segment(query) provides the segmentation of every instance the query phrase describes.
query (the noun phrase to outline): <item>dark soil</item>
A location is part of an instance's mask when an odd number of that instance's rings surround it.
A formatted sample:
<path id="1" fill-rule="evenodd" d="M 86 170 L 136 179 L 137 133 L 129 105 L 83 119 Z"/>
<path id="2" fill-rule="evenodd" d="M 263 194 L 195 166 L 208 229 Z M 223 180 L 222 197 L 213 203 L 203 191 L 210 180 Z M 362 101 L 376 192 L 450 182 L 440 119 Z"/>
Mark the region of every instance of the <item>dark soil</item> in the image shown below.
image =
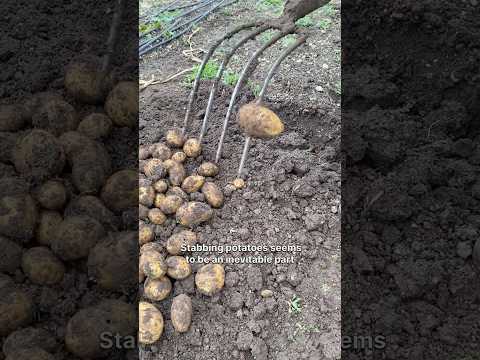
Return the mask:
<path id="1" fill-rule="evenodd" d="M 343 2 L 342 40 L 344 51 L 342 70 L 342 142 L 345 150 L 346 162 L 342 172 L 343 217 L 342 222 L 342 333 L 346 338 L 382 336 L 385 346 L 346 346 L 341 357 L 347 359 L 475 359 L 479 352 L 479 315 L 478 311 L 480 243 L 479 237 L 480 215 L 480 136 L 478 124 L 479 115 L 480 7 L 477 1 L 452 2 L 444 1 L 394 1 L 387 4 L 379 1 Z"/>

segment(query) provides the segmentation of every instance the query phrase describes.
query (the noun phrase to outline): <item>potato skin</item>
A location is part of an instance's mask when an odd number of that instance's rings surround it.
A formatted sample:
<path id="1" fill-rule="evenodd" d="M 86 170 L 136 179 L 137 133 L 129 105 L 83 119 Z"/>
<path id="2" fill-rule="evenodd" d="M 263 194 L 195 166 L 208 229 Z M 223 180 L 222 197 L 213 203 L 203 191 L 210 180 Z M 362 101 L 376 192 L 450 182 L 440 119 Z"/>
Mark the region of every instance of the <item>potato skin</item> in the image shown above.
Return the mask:
<path id="1" fill-rule="evenodd" d="M 139 239 L 138 241 L 140 246 L 141 246 L 148 243 L 153 241 L 155 237 L 155 233 L 150 225 L 145 224 L 141 223 L 139 227 Z"/>
<path id="2" fill-rule="evenodd" d="M 62 281 L 65 273 L 65 267 L 61 261 L 53 254 L 49 248 L 45 247 L 32 247 L 23 254 L 22 261 L 22 268 L 24 273 L 29 279 L 33 283 L 41 285 L 53 285 Z"/>
<path id="3" fill-rule="evenodd" d="M 219 172 L 219 169 L 217 165 L 211 162 L 204 162 L 199 166 L 198 170 L 198 174 L 205 177 L 212 177 L 216 176 Z"/>
<path id="4" fill-rule="evenodd" d="M 171 149 L 166 145 L 162 143 L 158 143 L 151 145 L 151 153 L 153 158 L 156 158 L 162 161 L 162 162 L 170 158 L 172 155 Z"/>
<path id="5" fill-rule="evenodd" d="M 199 292 L 203 294 L 208 296 L 212 296 L 220 291 L 224 287 L 225 279 L 225 272 L 223 266 L 219 264 L 207 264 L 199 269 L 195 277 L 195 283 Z"/>
<path id="6" fill-rule="evenodd" d="M 65 187 L 61 181 L 50 180 L 41 185 L 36 193 L 35 197 L 42 207 L 48 210 L 58 210 L 63 208 L 67 200 L 67 192 Z"/>
<path id="7" fill-rule="evenodd" d="M 105 109 L 108 115 L 112 120 L 115 126 L 135 128 L 137 126 L 138 116 L 138 86 L 135 82 L 125 81 L 117 84 L 109 94 L 105 103 Z"/>
<path id="8" fill-rule="evenodd" d="M 152 153 L 152 149 L 151 145 L 141 145 L 139 148 L 139 160 L 145 160 L 151 157 Z"/>
<path id="9" fill-rule="evenodd" d="M 194 246 L 197 242 L 197 235 L 193 232 L 189 230 L 183 230 L 170 236 L 167 241 L 166 248 L 169 254 L 174 255 L 180 255 L 182 252 L 182 246 Z"/>
<path id="10" fill-rule="evenodd" d="M 195 226 L 200 224 L 209 220 L 213 217 L 213 211 L 209 205 L 204 203 L 198 202 L 189 202 L 179 207 L 176 213 L 176 218 L 177 222 L 184 226 L 189 227 Z"/>
<path id="11" fill-rule="evenodd" d="M 174 298 L 172 302 L 171 309 L 171 318 L 173 326 L 177 332 L 183 333 L 187 332 L 191 324 L 192 318 L 192 302 L 189 296 L 182 294 Z"/>
<path id="12" fill-rule="evenodd" d="M 105 138 L 111 134 L 113 126 L 111 119 L 107 116 L 101 113 L 92 113 L 85 117 L 79 124 L 77 130 L 81 133 L 90 138 L 94 140 Z"/>
<path id="13" fill-rule="evenodd" d="M 155 158 L 147 160 L 146 160 L 143 168 L 143 172 L 150 180 L 155 181 L 159 180 L 165 177 L 166 173 L 166 170 L 163 165 L 163 161 L 159 159 Z"/>
<path id="14" fill-rule="evenodd" d="M 252 103 L 242 105 L 238 113 L 238 124 L 247 135 L 255 138 L 268 139 L 276 137 L 284 131 L 284 125 L 278 116 L 271 110 L 263 106 Z"/>
<path id="15" fill-rule="evenodd" d="M 144 295 L 148 300 L 155 301 L 162 301 L 168 297 L 172 290 L 172 284 L 170 280 L 167 276 L 165 276 L 159 279 L 155 279 L 147 278 L 144 287 Z"/>
<path id="16" fill-rule="evenodd" d="M 154 250 L 150 250 L 152 251 L 142 252 L 140 260 L 143 266 L 142 269 L 145 275 L 152 279 L 159 279 L 166 275 L 167 273 L 168 266 L 162 254 Z"/>
<path id="17" fill-rule="evenodd" d="M 164 326 L 164 322 L 163 317 L 160 311 L 153 305 L 149 303 L 143 301 L 139 303 L 139 328 L 138 339 L 141 344 L 149 345 L 154 343 L 159 340 L 163 333 Z"/>
<path id="18" fill-rule="evenodd" d="M 186 172 L 184 167 L 181 163 L 174 162 L 168 169 L 169 179 L 171 184 L 175 186 L 180 186 L 185 178 L 186 178 Z"/>
<path id="19" fill-rule="evenodd" d="M 201 153 L 202 152 L 202 148 L 200 142 L 196 139 L 192 138 L 187 140 L 186 141 L 183 146 L 183 151 L 187 157 L 194 158 L 198 157 Z"/>
<path id="20" fill-rule="evenodd" d="M 34 128 L 46 130 L 57 137 L 66 132 L 76 130 L 79 123 L 79 119 L 75 108 L 64 100 L 56 99 L 51 99 L 41 105 L 39 109 L 32 115 L 32 124 Z"/>
<path id="21" fill-rule="evenodd" d="M 181 147 L 183 146 L 185 142 L 185 138 L 182 134 L 180 129 L 174 129 L 167 131 L 167 132 L 165 136 L 167 144 L 173 147 Z"/>
<path id="22" fill-rule="evenodd" d="M 237 178 L 232 181 L 232 185 L 238 190 L 243 189 L 245 186 L 245 182 L 244 180 L 240 178 Z"/>
<path id="23" fill-rule="evenodd" d="M 199 191 L 202 187 L 204 185 L 205 179 L 203 176 L 197 175 L 193 175 L 186 177 L 182 184 L 181 188 L 187 193 L 191 193 Z"/>
<path id="24" fill-rule="evenodd" d="M 180 163 L 184 163 L 185 162 L 187 157 L 185 153 L 181 151 L 176 151 L 171 157 L 172 160 Z"/>
<path id="25" fill-rule="evenodd" d="M 0 272 L 4 272 L 14 274 L 17 269 L 21 266 L 22 252 L 22 248 L 16 243 L 5 237 L 0 236 L 0 254 L 2 254 L 0 257 Z"/>
<path id="26" fill-rule="evenodd" d="M 26 126 L 28 121 L 23 112 L 21 106 L 17 105 L 2 105 L 0 108 L 0 132 L 15 132 L 20 130 Z"/>
<path id="27" fill-rule="evenodd" d="M 223 206 L 224 200 L 224 196 L 222 192 L 218 186 L 215 183 L 211 182 L 205 182 L 205 183 L 202 187 L 202 193 L 203 193 L 208 204 L 214 208 L 219 208 Z"/>
<path id="28" fill-rule="evenodd" d="M 189 200 L 189 196 L 188 195 L 185 191 L 181 189 L 182 188 L 177 186 L 173 186 L 169 188 L 166 194 L 167 196 L 170 195 L 174 195 L 178 196 L 184 200 L 184 201 L 188 201 Z"/>
<path id="29" fill-rule="evenodd" d="M 57 342 L 54 336 L 44 329 L 38 328 L 28 327 L 12 332 L 6 339 L 3 345 L 3 353 L 7 356 L 14 353 L 19 349 L 25 348 L 29 349 L 38 348 L 48 352 L 54 351 L 57 345 Z"/>
<path id="30" fill-rule="evenodd" d="M 190 265 L 184 257 L 180 256 L 171 256 L 167 258 L 166 263 L 168 268 L 167 271 L 168 276 L 174 279 L 179 280 L 184 279 L 191 275 L 192 270 Z"/>
<path id="31" fill-rule="evenodd" d="M 152 209 L 151 209 L 148 214 L 148 218 L 152 224 L 159 225 L 160 225 L 164 224 L 167 219 L 167 218 L 163 212 L 159 209 L 156 208 Z"/>
<path id="32" fill-rule="evenodd" d="M 0 336 L 5 336 L 9 334 L 13 331 L 30 324 L 33 320 L 33 311 L 34 305 L 30 297 L 24 292 L 12 286 L 6 286 L 0 289 Z"/>
<path id="33" fill-rule="evenodd" d="M 154 190 L 158 193 L 165 193 L 168 189 L 168 183 L 164 180 L 158 180 L 153 184 Z"/>
<path id="34" fill-rule="evenodd" d="M 156 193 L 154 203 L 154 207 L 156 208 L 160 208 L 162 202 L 165 197 L 165 194 L 161 193 Z M 147 215 L 144 217 L 147 218 L 148 214 L 148 207 L 147 210 Z"/>
<path id="35" fill-rule="evenodd" d="M 169 215 L 170 214 L 175 214 L 184 202 L 184 200 L 178 196 L 176 195 L 167 195 L 160 201 L 159 206 L 160 210 L 165 214 Z"/>
<path id="36" fill-rule="evenodd" d="M 139 202 L 140 204 L 150 208 L 152 206 L 155 199 L 155 192 L 152 186 L 142 186 L 140 187 L 139 188 Z"/>
<path id="37" fill-rule="evenodd" d="M 40 212 L 38 224 L 35 233 L 35 238 L 38 243 L 42 245 L 50 246 L 51 239 L 54 235 L 56 230 L 59 225 L 63 220 L 62 215 L 58 212 L 45 210 Z"/>
<path id="38" fill-rule="evenodd" d="M 70 201 L 63 215 L 68 216 L 85 215 L 95 219 L 103 225 L 107 230 L 116 231 L 120 228 L 120 222 L 113 212 L 108 209 L 105 205 L 98 197 L 90 195 L 82 195 Z"/>
<path id="39" fill-rule="evenodd" d="M 33 347 L 35 348 L 18 349 L 10 353 L 6 358 L 6 360 L 55 360 L 55 357 L 51 354 L 39 347 Z"/>
<path id="40" fill-rule="evenodd" d="M 104 186 L 101 193 L 101 198 L 109 209 L 116 213 L 124 211 L 129 208 L 138 206 L 138 175 L 137 171 L 130 169 L 125 169 L 117 172 L 110 176 Z"/>

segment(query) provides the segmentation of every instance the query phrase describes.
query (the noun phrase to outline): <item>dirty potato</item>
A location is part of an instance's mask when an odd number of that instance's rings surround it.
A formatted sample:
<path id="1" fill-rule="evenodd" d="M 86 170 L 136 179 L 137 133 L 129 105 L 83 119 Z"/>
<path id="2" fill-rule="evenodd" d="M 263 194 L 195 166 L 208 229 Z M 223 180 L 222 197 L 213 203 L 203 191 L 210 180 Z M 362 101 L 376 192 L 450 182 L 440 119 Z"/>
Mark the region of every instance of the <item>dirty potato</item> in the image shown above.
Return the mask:
<path id="1" fill-rule="evenodd" d="M 193 175 L 186 177 L 182 184 L 181 188 L 187 193 L 191 193 L 198 192 L 202 187 L 204 185 L 205 179 L 203 176 L 197 175 Z"/>
<path id="2" fill-rule="evenodd" d="M 153 184 L 154 190 L 158 193 L 165 193 L 168 189 L 168 183 L 164 180 L 158 180 Z"/>
<path id="3" fill-rule="evenodd" d="M 160 204 L 161 204 L 166 195 L 162 193 L 158 193 L 155 195 L 154 206 L 156 208 L 160 208 Z M 148 214 L 147 215 L 148 217 Z"/>
<path id="4" fill-rule="evenodd" d="M 151 157 L 152 151 L 152 147 L 149 145 L 140 145 L 139 150 L 139 160 L 145 160 Z"/>
<path id="5" fill-rule="evenodd" d="M 182 134 L 181 130 L 179 129 L 173 129 L 168 131 L 167 130 L 166 137 L 165 135 L 167 144 L 173 147 L 181 147 L 183 146 L 185 142 L 185 138 Z"/>
<path id="6" fill-rule="evenodd" d="M 152 301 L 162 301 L 168 297 L 172 290 L 172 284 L 170 280 L 167 276 L 165 276 L 159 279 L 155 279 L 147 278 L 144 287 L 144 297 Z"/>
<path id="7" fill-rule="evenodd" d="M 19 268 L 21 264 L 22 254 L 22 248 L 16 243 L 5 237 L 0 236 L 0 254 L 2 254 L 0 258 L 0 272 L 4 272 L 12 274 Z"/>
<path id="8" fill-rule="evenodd" d="M 140 246 L 148 243 L 153 241 L 155 238 L 155 234 L 153 230 L 151 225 L 146 225 L 148 224 L 141 223 L 139 226 L 139 244 Z"/>
<path id="9" fill-rule="evenodd" d="M 15 132 L 20 130 L 26 126 L 28 122 L 27 118 L 24 114 L 20 105 L 2 105 L 0 108 L 0 132 Z"/>
<path id="10" fill-rule="evenodd" d="M 105 103 L 105 109 L 108 115 L 113 122 L 115 126 L 135 128 L 137 126 L 138 110 L 138 85 L 133 82 L 124 81 L 117 84 L 109 94 Z"/>
<path id="11" fill-rule="evenodd" d="M 168 159 L 164 161 L 163 164 L 164 168 L 167 170 L 167 173 L 169 169 L 177 163 L 177 162 L 171 159 Z"/>
<path id="12" fill-rule="evenodd" d="M 180 163 L 184 163 L 186 159 L 186 155 L 185 153 L 181 151 L 176 151 L 171 157 L 172 160 Z"/>
<path id="13" fill-rule="evenodd" d="M 42 245 L 50 246 L 51 239 L 54 235 L 57 228 L 63 220 L 62 216 L 59 212 L 46 210 L 40 212 L 39 217 L 38 223 L 37 227 L 35 231 L 35 238 L 38 243 Z"/>
<path id="14" fill-rule="evenodd" d="M 139 203 L 147 207 L 151 208 L 155 199 L 155 192 L 152 186 L 142 186 L 140 187 L 139 188 Z"/>
<path id="15" fill-rule="evenodd" d="M 159 180 L 165 177 L 166 173 L 166 169 L 163 165 L 163 160 L 157 159 L 158 158 L 154 158 L 145 161 L 145 164 L 143 168 L 143 172 L 150 180 L 155 181 Z"/>
<path id="16" fill-rule="evenodd" d="M 180 186 L 185 178 L 186 178 L 186 171 L 183 165 L 179 163 L 175 162 L 168 168 L 169 179 L 171 184 L 175 186 Z"/>
<path id="17" fill-rule="evenodd" d="M 42 104 L 32 117 L 32 124 L 34 128 L 46 130 L 57 137 L 66 132 L 76 130 L 79 123 L 78 115 L 74 107 L 65 101 L 58 99 L 52 99 Z"/>
<path id="18" fill-rule="evenodd" d="M 284 131 L 284 127 L 283 123 L 275 113 L 266 107 L 254 103 L 250 103 L 242 106 L 239 111 L 238 116 L 238 124 L 247 135 L 255 138 L 270 139 L 279 135 Z"/>
<path id="19" fill-rule="evenodd" d="M 101 192 L 101 198 L 107 207 L 114 212 L 118 213 L 134 207 L 138 206 L 138 172 L 132 169 L 127 169 L 125 170 L 121 170 L 115 173 L 108 178 Z"/>
<path id="20" fill-rule="evenodd" d="M 189 296 L 182 294 L 175 297 L 172 302 L 171 309 L 171 318 L 173 326 L 177 332 L 183 333 L 188 331 L 191 324 L 192 318 L 192 302 Z"/>
<path id="21" fill-rule="evenodd" d="M 184 226 L 191 227 L 200 224 L 209 220 L 213 217 L 213 211 L 209 205 L 204 203 L 198 202 L 189 202 L 179 207 L 176 213 L 176 218 L 177 222 Z"/>
<path id="22" fill-rule="evenodd" d="M 225 272 L 223 266 L 219 264 L 209 264 L 200 268 L 195 277 L 195 283 L 199 291 L 203 294 L 208 296 L 212 296 L 220 291 L 224 287 L 225 279 Z"/>
<path id="23" fill-rule="evenodd" d="M 183 148 L 183 151 L 187 157 L 194 158 L 198 157 L 201 153 L 202 152 L 202 148 L 200 143 L 198 139 L 192 138 L 185 141 Z"/>
<path id="24" fill-rule="evenodd" d="M 187 193 L 178 186 L 173 186 L 169 188 L 166 194 L 167 196 L 170 195 L 174 195 L 178 196 L 184 200 L 184 201 L 188 201 L 189 199 L 189 197 Z"/>
<path id="25" fill-rule="evenodd" d="M 20 328 L 28 325 L 33 321 L 34 309 L 34 305 L 31 298 L 24 291 L 17 289 L 14 285 L 0 287 L 0 336 L 5 336 Z"/>
<path id="26" fill-rule="evenodd" d="M 160 252 L 153 250 L 145 252 L 142 252 L 140 261 L 143 265 L 143 271 L 146 276 L 152 279 L 159 279 L 166 275 L 168 267 L 163 255 Z"/>
<path id="27" fill-rule="evenodd" d="M 165 214 L 169 215 L 171 214 L 175 214 L 184 202 L 184 200 L 180 197 L 176 195 L 167 195 L 160 200 L 158 208 Z"/>
<path id="28" fill-rule="evenodd" d="M 203 193 L 208 204 L 214 208 L 219 208 L 223 205 L 224 201 L 224 196 L 222 192 L 218 186 L 215 183 L 211 182 L 205 182 L 205 183 L 202 187 L 202 193 Z"/>
<path id="29" fill-rule="evenodd" d="M 233 185 L 235 189 L 239 190 L 244 188 L 245 186 L 245 182 L 244 180 L 240 178 L 237 178 L 232 181 L 232 185 Z"/>
<path id="30" fill-rule="evenodd" d="M 171 157 L 172 153 L 171 149 L 166 145 L 162 143 L 158 143 L 151 145 L 152 157 L 155 158 L 162 160 L 160 161 L 165 161 Z"/>
<path id="31" fill-rule="evenodd" d="M 58 210 L 63 208 L 67 200 L 67 192 L 65 187 L 63 183 L 59 181 L 53 180 L 49 180 L 42 185 L 35 194 L 36 199 L 43 208 L 50 210 Z"/>
<path id="32" fill-rule="evenodd" d="M 19 349 L 27 349 L 38 348 L 48 352 L 53 352 L 57 346 L 57 342 L 54 336 L 47 331 L 41 328 L 29 327 L 12 332 L 5 340 L 2 350 L 6 356 L 13 356 L 13 353 Z M 33 359 L 32 357 L 27 359 Z"/>
<path id="33" fill-rule="evenodd" d="M 199 166 L 198 170 L 198 174 L 205 177 L 214 177 L 219 173 L 219 169 L 217 165 L 211 162 L 204 162 Z"/>
<path id="34" fill-rule="evenodd" d="M 103 225 L 108 231 L 117 231 L 120 226 L 120 221 L 105 205 L 98 197 L 90 195 L 83 195 L 71 200 L 66 209 L 65 208 L 64 216 L 68 216 L 85 215 L 95 219 Z"/>
<path id="35" fill-rule="evenodd" d="M 168 276 L 174 279 L 179 280 L 184 279 L 191 275 L 192 270 L 190 265 L 184 257 L 180 256 L 171 256 L 167 258 L 166 263 L 168 268 L 167 271 Z"/>
<path id="36" fill-rule="evenodd" d="M 138 216 L 140 220 L 146 220 L 148 217 L 149 208 L 143 205 L 139 204 Z"/>
<path id="37" fill-rule="evenodd" d="M 138 341 L 142 344 L 148 345 L 154 343 L 159 340 L 163 332 L 164 326 L 164 322 L 163 317 L 160 311 L 153 305 L 149 303 L 143 301 L 139 303 L 139 324 Z"/>
<path id="38" fill-rule="evenodd" d="M 154 209 L 149 210 L 148 214 L 148 218 L 152 224 L 159 225 L 160 225 L 164 224 L 167 219 L 166 215 L 159 209 L 158 208 L 154 208 Z"/>
<path id="39" fill-rule="evenodd" d="M 22 269 L 24 273 L 29 279 L 33 283 L 40 285 L 52 285 L 57 284 L 62 281 L 65 271 L 65 267 L 61 261 L 55 256 L 49 248 L 45 247 L 32 247 L 23 254 L 22 261 Z"/>
<path id="40" fill-rule="evenodd" d="M 101 139 L 108 137 L 112 133 L 113 124 L 110 118 L 104 114 L 100 113 L 92 113 L 83 119 L 78 126 L 77 130 L 81 133 L 90 138 L 94 140 Z"/>
<path id="41" fill-rule="evenodd" d="M 167 241 L 166 248 L 169 254 L 174 255 L 180 255 L 184 250 L 181 249 L 184 247 L 190 247 L 196 244 L 197 240 L 197 235 L 193 232 L 189 230 L 183 230 L 177 233 L 176 233 L 169 237 Z"/>

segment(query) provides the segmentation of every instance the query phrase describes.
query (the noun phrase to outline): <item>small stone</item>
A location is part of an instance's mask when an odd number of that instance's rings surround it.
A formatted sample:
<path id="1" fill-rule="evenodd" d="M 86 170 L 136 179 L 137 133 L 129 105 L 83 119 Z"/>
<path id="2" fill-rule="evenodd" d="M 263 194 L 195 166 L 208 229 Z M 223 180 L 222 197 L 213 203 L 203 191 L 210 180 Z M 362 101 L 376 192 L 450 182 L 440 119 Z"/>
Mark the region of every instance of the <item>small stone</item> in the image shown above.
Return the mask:
<path id="1" fill-rule="evenodd" d="M 261 296 L 264 298 L 268 298 L 273 296 L 273 291 L 268 289 L 265 289 L 261 291 Z"/>

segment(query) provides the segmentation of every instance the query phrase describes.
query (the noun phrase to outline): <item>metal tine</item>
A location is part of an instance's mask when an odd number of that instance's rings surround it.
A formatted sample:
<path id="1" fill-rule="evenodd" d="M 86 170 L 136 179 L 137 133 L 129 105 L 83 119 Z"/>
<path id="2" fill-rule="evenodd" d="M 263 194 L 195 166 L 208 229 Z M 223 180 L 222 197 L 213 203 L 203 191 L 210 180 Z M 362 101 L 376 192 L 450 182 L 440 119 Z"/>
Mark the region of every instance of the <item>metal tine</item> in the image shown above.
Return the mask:
<path id="1" fill-rule="evenodd" d="M 208 120 L 213 104 L 213 99 L 214 99 L 219 82 L 229 62 L 236 51 L 248 41 L 254 38 L 266 30 L 271 29 L 271 25 L 263 25 L 252 32 L 248 34 L 237 42 L 233 48 L 225 56 L 213 82 L 210 93 L 205 114 L 203 120 L 201 129 L 198 140 L 201 144 L 205 134 L 207 130 Z"/>
<path id="2" fill-rule="evenodd" d="M 230 38 L 237 33 L 241 31 L 258 25 L 258 22 L 252 22 L 238 26 L 231 31 L 227 33 L 213 44 L 211 46 L 208 50 L 203 59 L 197 72 L 192 89 L 191 93 L 190 93 L 185 116 L 182 129 L 182 135 L 185 135 L 187 131 L 193 106 L 197 96 L 201 75 L 206 65 L 210 59 L 216 49 L 220 46 L 222 42 Z"/>
<path id="3" fill-rule="evenodd" d="M 284 59 L 294 51 L 300 46 L 305 43 L 307 37 L 301 36 L 290 46 L 282 52 L 275 62 L 271 67 L 265 79 L 262 87 L 256 102 L 259 106 L 262 103 L 267 89 L 274 75 L 277 71 Z M 240 163 L 238 170 L 238 177 L 241 178 L 242 174 L 248 154 L 251 141 L 251 137 L 247 135 L 245 138 L 245 142 Z"/>
<path id="4" fill-rule="evenodd" d="M 221 158 L 224 140 L 228 125 L 231 115 L 237 96 L 243 85 L 245 79 L 250 70 L 254 70 L 256 66 L 255 62 L 257 61 L 259 56 L 268 48 L 285 36 L 294 32 L 294 29 L 287 29 L 289 30 L 282 31 L 278 33 L 271 39 L 255 52 L 254 54 L 248 61 L 241 73 L 233 92 L 225 118 L 223 124 L 222 132 L 220 138 L 216 154 L 215 163 L 218 163 Z"/>

